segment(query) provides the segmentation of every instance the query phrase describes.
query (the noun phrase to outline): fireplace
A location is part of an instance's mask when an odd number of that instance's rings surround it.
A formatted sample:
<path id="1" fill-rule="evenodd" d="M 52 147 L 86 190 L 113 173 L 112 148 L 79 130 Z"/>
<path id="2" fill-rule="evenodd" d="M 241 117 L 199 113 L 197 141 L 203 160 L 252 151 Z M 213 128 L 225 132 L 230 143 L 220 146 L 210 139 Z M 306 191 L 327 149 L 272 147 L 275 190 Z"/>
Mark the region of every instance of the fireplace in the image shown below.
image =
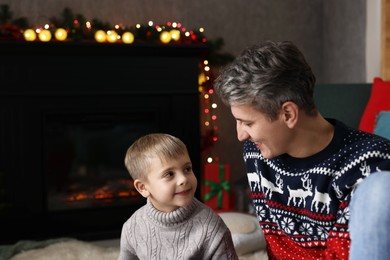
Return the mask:
<path id="1" fill-rule="evenodd" d="M 138 45 L 79 43 L 0 42 L 0 144 L 0 244 L 6 244 L 28 239 L 38 240 L 61 237 L 70 237 L 87 240 L 119 238 L 122 223 L 146 201 L 135 190 L 123 163 L 126 150 L 133 141 L 142 135 L 153 132 L 165 132 L 178 136 L 187 144 L 197 177 L 200 178 L 200 143 L 198 77 L 198 65 L 204 50 L 202 46 Z M 201 197 L 198 190 L 196 196 Z"/>
<path id="2" fill-rule="evenodd" d="M 44 144 L 43 148 L 45 183 L 46 202 L 48 211 L 55 211 L 90 208 L 97 208 L 116 205 L 125 206 L 134 203 L 139 203 L 142 198 L 134 188 L 123 165 L 124 152 L 134 140 L 146 133 L 159 131 L 159 127 L 162 123 L 157 121 L 155 113 L 144 111 L 123 114 L 92 111 L 88 113 L 61 113 L 47 114 L 44 118 Z"/>

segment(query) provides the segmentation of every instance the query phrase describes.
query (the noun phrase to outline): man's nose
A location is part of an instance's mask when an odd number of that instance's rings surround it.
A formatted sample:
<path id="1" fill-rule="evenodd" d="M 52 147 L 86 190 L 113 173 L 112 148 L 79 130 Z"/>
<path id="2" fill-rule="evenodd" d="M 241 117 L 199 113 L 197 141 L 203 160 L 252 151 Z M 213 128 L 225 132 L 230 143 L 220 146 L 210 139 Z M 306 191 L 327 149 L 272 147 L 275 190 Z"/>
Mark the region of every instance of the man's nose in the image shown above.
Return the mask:
<path id="1" fill-rule="evenodd" d="M 241 125 L 237 121 L 237 127 L 236 125 L 237 131 L 237 137 L 240 142 L 247 140 L 249 137 L 248 133 L 244 130 L 243 130 Z"/>

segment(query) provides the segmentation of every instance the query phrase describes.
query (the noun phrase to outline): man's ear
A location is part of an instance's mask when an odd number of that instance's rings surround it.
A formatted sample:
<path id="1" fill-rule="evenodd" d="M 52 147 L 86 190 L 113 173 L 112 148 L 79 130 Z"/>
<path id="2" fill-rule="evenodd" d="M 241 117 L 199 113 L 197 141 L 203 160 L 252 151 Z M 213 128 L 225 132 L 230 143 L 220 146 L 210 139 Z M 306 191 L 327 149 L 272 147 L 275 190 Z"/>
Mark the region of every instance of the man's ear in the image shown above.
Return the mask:
<path id="1" fill-rule="evenodd" d="M 144 181 L 143 181 L 139 179 L 135 179 L 134 182 L 134 186 L 137 191 L 144 197 L 147 198 L 150 194 L 147 189 L 145 184 Z"/>
<path id="2" fill-rule="evenodd" d="M 299 116 L 299 109 L 298 105 L 293 102 L 289 101 L 282 103 L 282 113 L 283 119 L 286 124 L 289 128 L 292 128 L 297 124 Z"/>

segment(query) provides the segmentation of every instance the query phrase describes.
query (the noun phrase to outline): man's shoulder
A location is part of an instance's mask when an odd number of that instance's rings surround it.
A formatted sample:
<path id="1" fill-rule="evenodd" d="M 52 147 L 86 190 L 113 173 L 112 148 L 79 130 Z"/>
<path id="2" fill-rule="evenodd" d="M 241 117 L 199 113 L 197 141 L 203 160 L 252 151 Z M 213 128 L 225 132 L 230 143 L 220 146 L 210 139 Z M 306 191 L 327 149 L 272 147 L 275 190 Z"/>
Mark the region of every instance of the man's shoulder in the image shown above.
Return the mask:
<path id="1" fill-rule="evenodd" d="M 372 133 L 370 133 L 357 129 L 349 127 L 345 125 L 338 121 L 336 121 L 335 127 L 336 125 L 335 137 L 340 145 L 341 149 L 345 148 L 349 150 L 353 149 L 361 152 L 365 152 L 371 150 L 377 150 L 379 149 L 383 151 L 390 151 L 390 140 Z"/>

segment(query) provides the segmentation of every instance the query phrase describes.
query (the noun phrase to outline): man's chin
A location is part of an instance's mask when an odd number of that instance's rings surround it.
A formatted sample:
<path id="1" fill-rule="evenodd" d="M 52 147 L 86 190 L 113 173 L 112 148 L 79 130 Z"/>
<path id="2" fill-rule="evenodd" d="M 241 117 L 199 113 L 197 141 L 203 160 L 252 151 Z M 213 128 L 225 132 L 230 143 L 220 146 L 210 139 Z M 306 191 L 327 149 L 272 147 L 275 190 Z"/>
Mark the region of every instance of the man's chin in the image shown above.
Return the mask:
<path id="1" fill-rule="evenodd" d="M 261 154 L 263 158 L 267 159 L 271 159 L 275 157 L 276 157 L 276 156 L 268 152 L 267 152 L 260 150 L 260 154 Z"/>

